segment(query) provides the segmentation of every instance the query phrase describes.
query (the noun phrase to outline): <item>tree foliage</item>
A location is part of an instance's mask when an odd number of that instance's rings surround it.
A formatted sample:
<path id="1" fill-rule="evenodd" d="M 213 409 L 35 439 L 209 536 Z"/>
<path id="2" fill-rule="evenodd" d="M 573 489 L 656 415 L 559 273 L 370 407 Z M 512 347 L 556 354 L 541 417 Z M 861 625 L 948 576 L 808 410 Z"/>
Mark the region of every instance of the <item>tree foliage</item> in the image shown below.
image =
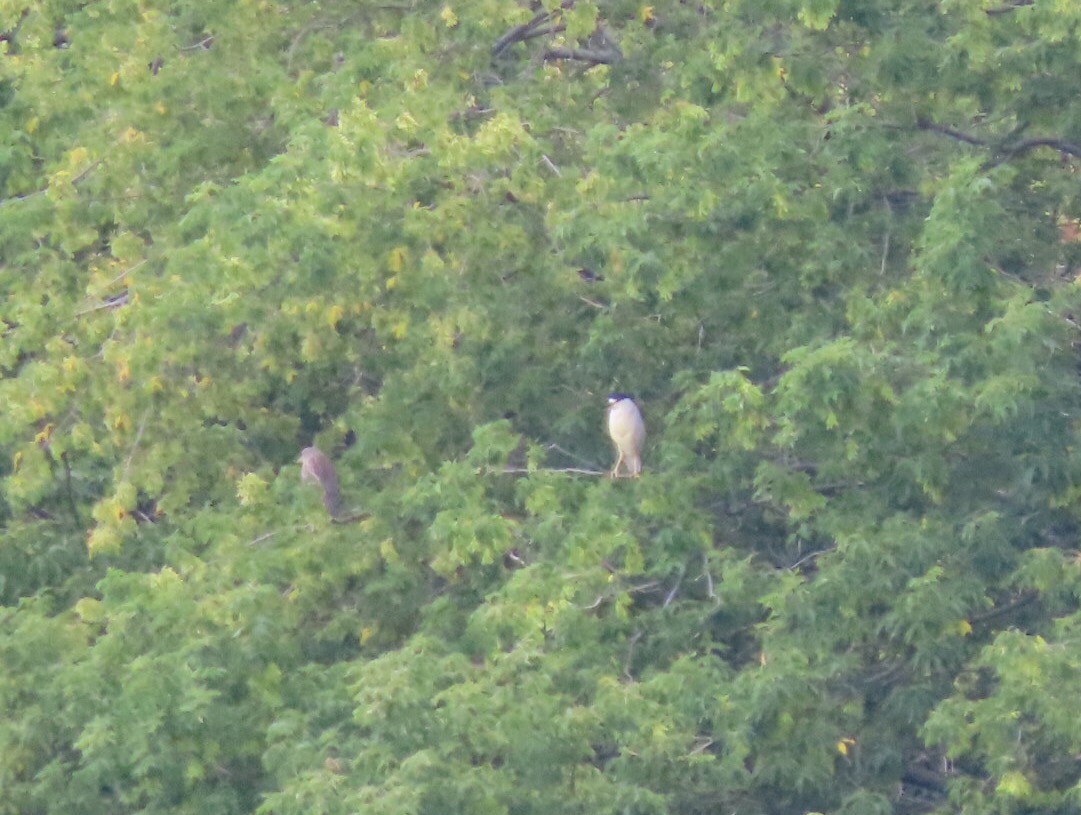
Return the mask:
<path id="1" fill-rule="evenodd" d="M 1081 6 L 1025 0 L 723 0 L 649 5 L 621 0 L 161 3 L 0 1 L 0 480 L 0 813 L 398 814 L 1075 812 L 1081 804 L 1081 730 L 1069 712 L 1081 686 L 1081 605 L 1078 326 L 1081 262 Z M 650 428 L 642 479 L 609 481 L 601 411 L 608 390 L 635 392 Z M 329 523 L 316 491 L 299 484 L 296 454 L 313 441 L 335 457 L 351 523 Z"/>

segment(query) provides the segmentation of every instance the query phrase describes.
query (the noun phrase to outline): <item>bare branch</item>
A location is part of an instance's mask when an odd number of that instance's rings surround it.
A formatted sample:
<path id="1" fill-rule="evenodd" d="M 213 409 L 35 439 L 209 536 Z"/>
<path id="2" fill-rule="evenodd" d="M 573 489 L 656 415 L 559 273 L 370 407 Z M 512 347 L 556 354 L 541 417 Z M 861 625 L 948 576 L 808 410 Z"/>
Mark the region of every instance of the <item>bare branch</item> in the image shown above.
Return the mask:
<path id="1" fill-rule="evenodd" d="M 931 121 L 921 117 L 917 121 L 918 129 L 939 133 L 955 140 L 974 146 L 991 149 L 997 154 L 982 166 L 983 170 L 990 169 L 1011 159 L 1041 147 L 1049 147 L 1061 153 L 1081 158 L 1081 146 L 1061 139 L 1046 137 L 1027 139 L 1011 145 L 996 145 L 976 136 Z"/>
<path id="2" fill-rule="evenodd" d="M 1030 590 L 1023 593 L 1014 600 L 1004 605 L 993 608 L 979 614 L 971 615 L 969 619 L 970 624 L 982 623 L 1001 616 L 1028 605 L 1035 601 L 1039 595 L 1035 590 Z"/>
<path id="3" fill-rule="evenodd" d="M 544 446 L 546 450 L 553 450 L 562 454 L 592 469 L 596 469 L 598 465 L 591 461 L 589 461 L 563 448 L 559 445 L 554 443 L 550 443 Z"/>
<path id="4" fill-rule="evenodd" d="M 637 630 L 628 640 L 627 654 L 624 663 L 624 675 L 629 681 L 633 681 L 634 677 L 631 673 L 631 665 L 636 647 L 643 634 L 642 630 Z"/>
<path id="5" fill-rule="evenodd" d="M 343 525 L 355 523 L 368 518 L 371 517 L 370 513 L 356 512 L 347 516 L 336 517 L 331 517 L 331 523 Z"/>
<path id="6" fill-rule="evenodd" d="M 121 294 L 100 304 L 90 307 L 75 313 L 76 318 L 83 316 L 87 314 L 106 309 L 118 308 L 126 304 L 129 298 L 128 291 Z"/>
<path id="7" fill-rule="evenodd" d="M 122 472 L 121 481 L 126 481 L 132 462 L 146 427 L 150 412 L 148 407 L 141 418 L 140 423 L 130 449 Z"/>
<path id="8" fill-rule="evenodd" d="M 1051 138 L 1034 138 L 1020 142 L 1013 146 L 1005 149 L 1007 159 L 1040 147 L 1050 147 L 1062 153 L 1066 153 L 1076 157 L 1081 157 L 1081 146 L 1063 140 Z"/>
<path id="9" fill-rule="evenodd" d="M 588 475 L 593 476 L 607 476 L 609 472 L 577 468 L 539 468 L 532 470 L 525 468 L 517 468 L 507 467 L 499 472 L 507 474 L 530 474 L 534 472 L 562 473 Z"/>
<path id="10" fill-rule="evenodd" d="M 542 154 L 541 160 L 544 165 L 558 177 L 561 177 L 561 173 L 559 169 L 551 160 L 547 155 Z"/>
<path id="11" fill-rule="evenodd" d="M 917 127 L 922 130 L 936 132 L 962 142 L 976 146 L 985 147 L 989 145 L 986 141 L 946 126 L 935 123 L 922 117 L 917 119 Z"/>
<path id="12" fill-rule="evenodd" d="M 613 64 L 621 60 L 621 53 L 615 49 L 607 49 L 603 50 L 560 47 L 555 47 L 547 50 L 542 58 L 546 61 L 557 60 L 561 59 L 582 61 L 594 64 Z"/>
<path id="13" fill-rule="evenodd" d="M 187 46 L 183 46 L 178 49 L 181 51 L 190 51 L 202 49 L 207 50 L 209 49 L 214 40 L 214 34 L 209 34 L 204 39 Z"/>
<path id="14" fill-rule="evenodd" d="M 714 744 L 714 740 L 707 737 L 699 737 L 695 739 L 698 742 L 688 755 L 691 756 L 697 755 L 702 753 Z"/>
<path id="15" fill-rule="evenodd" d="M 1034 4 L 1034 0 L 1015 0 L 1015 2 L 985 10 L 985 14 L 989 16 L 996 16 L 1011 13 L 1020 8 L 1030 6 Z"/>
<path id="16" fill-rule="evenodd" d="M 550 20 L 552 15 L 547 12 L 539 12 L 528 23 L 512 27 L 496 41 L 491 50 L 491 54 L 494 59 L 515 43 L 524 41 L 533 36 L 532 32 Z"/>
<path id="17" fill-rule="evenodd" d="M 666 596 L 662 606 L 662 608 L 667 608 L 676 597 L 680 588 L 686 571 L 685 566 L 681 566 L 675 583 L 672 588 Z"/>
<path id="18" fill-rule="evenodd" d="M 836 547 L 828 547 L 828 548 L 810 553 L 789 566 L 786 568 L 791 571 L 795 569 L 804 563 L 819 556 L 819 555 L 828 553 L 834 551 Z"/>

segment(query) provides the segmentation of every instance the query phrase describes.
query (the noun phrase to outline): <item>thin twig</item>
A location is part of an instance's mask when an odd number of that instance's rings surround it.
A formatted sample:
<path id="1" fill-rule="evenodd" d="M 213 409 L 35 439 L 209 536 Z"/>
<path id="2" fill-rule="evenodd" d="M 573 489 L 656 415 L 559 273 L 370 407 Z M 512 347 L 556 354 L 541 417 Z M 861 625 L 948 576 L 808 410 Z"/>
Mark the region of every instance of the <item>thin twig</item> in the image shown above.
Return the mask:
<path id="1" fill-rule="evenodd" d="M 24 201 L 44 194 L 49 190 L 50 186 L 48 185 L 44 187 L 22 195 L 17 195 L 6 199 L 0 200 L 0 206 L 4 206 L 12 203 Z M 71 182 L 72 186 L 76 186 L 88 177 L 90 173 L 103 163 L 103 159 L 98 159 L 72 178 Z"/>
<path id="2" fill-rule="evenodd" d="M 332 523 L 342 525 L 351 524 L 371 517 L 370 513 L 357 512 L 347 516 L 335 517 L 330 518 Z"/>
<path id="3" fill-rule="evenodd" d="M 183 46 L 178 49 L 181 51 L 193 51 L 201 48 L 205 49 L 209 49 L 210 44 L 214 41 L 214 34 L 208 35 L 202 40 L 187 46 Z"/>
<path id="4" fill-rule="evenodd" d="M 139 268 L 147 262 L 145 258 L 122 271 L 115 277 L 106 283 L 104 288 L 107 288 L 120 281 L 127 275 Z"/>
<path id="5" fill-rule="evenodd" d="M 886 269 L 889 252 L 892 228 L 892 216 L 891 221 L 887 226 L 884 237 L 880 269 L 880 276 L 884 276 Z M 890 207 L 888 199 L 884 198 L 885 205 L 892 215 L 892 208 Z"/>
<path id="6" fill-rule="evenodd" d="M 707 598 L 714 600 L 718 600 L 717 595 L 715 594 L 712 576 L 708 568 L 708 561 L 707 562 L 704 557 L 704 566 L 702 576 L 705 580 L 707 585 Z"/>
<path id="7" fill-rule="evenodd" d="M 71 512 L 76 526 L 81 525 L 77 506 L 75 501 L 71 466 L 68 457 L 68 451 L 61 452 L 60 458 L 63 464 L 65 473 L 65 490 Z"/>
<path id="8" fill-rule="evenodd" d="M 706 737 L 702 737 L 696 740 L 701 742 L 690 751 L 689 756 L 692 756 L 700 754 L 706 750 L 714 744 L 714 740 Z"/>
<path id="9" fill-rule="evenodd" d="M 677 579 L 672 588 L 667 595 L 663 603 L 662 608 L 667 608 L 675 598 L 682 583 L 685 573 L 685 566 L 681 565 Z"/>
<path id="10" fill-rule="evenodd" d="M 592 307 L 602 310 L 606 310 L 609 306 L 581 295 L 577 295 L 578 299 Z"/>
<path id="11" fill-rule="evenodd" d="M 804 563 L 820 555 L 834 551 L 837 547 L 828 547 L 828 548 L 810 553 L 789 566 L 786 568 L 791 571 L 795 569 Z"/>
<path id="12" fill-rule="evenodd" d="M 554 173 L 557 177 L 561 177 L 561 172 L 559 169 L 551 160 L 546 154 L 542 154 L 541 159 L 547 168 Z"/>
<path id="13" fill-rule="evenodd" d="M 629 638 L 627 655 L 624 662 L 624 675 L 630 682 L 635 680 L 630 670 L 636 645 L 641 638 L 643 634 L 642 630 L 638 630 Z"/>
<path id="14" fill-rule="evenodd" d="M 125 463 L 120 481 L 126 481 L 129 470 L 135 454 L 144 432 L 150 412 L 149 408 L 146 409 L 142 417 L 135 437 Z"/>
<path id="15" fill-rule="evenodd" d="M 530 474 L 536 472 L 561 473 L 586 475 L 595 476 L 604 476 L 608 475 L 608 471 L 602 471 L 578 468 L 538 468 L 534 469 L 505 467 L 500 472 L 507 474 Z"/>
<path id="16" fill-rule="evenodd" d="M 555 443 L 550 443 L 544 446 L 546 450 L 553 450 L 562 454 L 580 463 L 588 466 L 592 468 L 597 468 L 596 464 L 579 456 L 574 453 L 563 448 L 559 445 Z"/>
<path id="17" fill-rule="evenodd" d="M 279 534 L 283 530 L 276 530 L 262 534 L 251 541 L 247 544 L 252 547 Z"/>
<path id="18" fill-rule="evenodd" d="M 75 313 L 76 318 L 98 311 L 103 310 L 121 307 L 128 302 L 129 296 L 126 291 L 113 299 L 94 306 L 92 306 Z"/>

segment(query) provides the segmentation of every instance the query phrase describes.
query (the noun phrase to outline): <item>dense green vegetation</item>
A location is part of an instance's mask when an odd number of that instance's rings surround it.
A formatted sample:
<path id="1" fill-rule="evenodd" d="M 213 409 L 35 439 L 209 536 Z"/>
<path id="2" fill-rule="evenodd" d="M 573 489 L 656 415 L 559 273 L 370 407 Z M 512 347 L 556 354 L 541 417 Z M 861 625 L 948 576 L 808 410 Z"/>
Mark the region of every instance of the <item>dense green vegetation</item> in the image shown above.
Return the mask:
<path id="1" fill-rule="evenodd" d="M 1077 352 L 1081 297 L 1081 3 L 1026 0 L 701 0 L 697 2 L 257 0 L 1 0 L 0 106 L 0 815 L 151 813 L 586 815 L 874 813 L 1072 813 L 1081 810 L 1081 398 Z M 641 480 L 598 478 L 612 461 L 602 414 L 610 389 L 636 393 L 650 428 Z M 313 441 L 335 458 L 351 523 L 331 523 L 295 459 Z"/>

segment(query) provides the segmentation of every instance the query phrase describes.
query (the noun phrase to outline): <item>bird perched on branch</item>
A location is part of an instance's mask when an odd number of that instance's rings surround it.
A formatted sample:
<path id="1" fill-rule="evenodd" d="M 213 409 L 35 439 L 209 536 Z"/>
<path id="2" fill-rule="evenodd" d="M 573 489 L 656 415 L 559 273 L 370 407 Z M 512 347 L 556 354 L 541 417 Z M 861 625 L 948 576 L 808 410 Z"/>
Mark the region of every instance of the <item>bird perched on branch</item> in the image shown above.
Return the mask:
<path id="1" fill-rule="evenodd" d="M 301 481 L 305 483 L 317 483 L 323 491 L 323 504 L 332 518 L 336 518 L 340 512 L 340 492 L 338 478 L 333 464 L 327 456 L 316 447 L 312 446 L 302 450 L 299 459 L 301 466 Z"/>
<path id="2" fill-rule="evenodd" d="M 612 478 L 619 477 L 620 468 L 623 464 L 631 477 L 639 477 L 641 470 L 641 452 L 646 434 L 644 421 L 641 412 L 631 396 L 619 392 L 608 395 L 607 422 L 607 430 L 615 446 L 617 457 L 610 474 Z"/>

